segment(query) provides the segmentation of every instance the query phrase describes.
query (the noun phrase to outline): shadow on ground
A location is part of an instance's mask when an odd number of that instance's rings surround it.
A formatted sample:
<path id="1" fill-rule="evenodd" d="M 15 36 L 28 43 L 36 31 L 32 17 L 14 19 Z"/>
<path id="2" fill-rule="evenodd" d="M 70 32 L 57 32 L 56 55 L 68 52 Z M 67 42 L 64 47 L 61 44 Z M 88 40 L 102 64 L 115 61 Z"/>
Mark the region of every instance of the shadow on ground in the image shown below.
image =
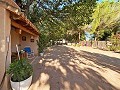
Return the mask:
<path id="1" fill-rule="evenodd" d="M 110 57 L 100 54 L 87 52 L 85 51 L 77 51 L 71 48 L 70 48 L 63 46 L 55 46 L 48 50 L 47 50 L 43 58 L 38 58 L 33 64 L 34 69 L 34 73 L 32 85 L 31 84 L 30 90 L 116 90 L 120 89 L 120 86 L 116 85 L 115 80 L 120 80 L 120 78 L 117 78 L 117 76 L 114 77 L 117 79 L 113 80 L 108 78 L 110 78 L 115 72 L 115 75 L 119 75 L 120 71 L 120 60 L 116 58 Z M 111 71 L 113 74 L 111 75 L 110 76 Z"/>

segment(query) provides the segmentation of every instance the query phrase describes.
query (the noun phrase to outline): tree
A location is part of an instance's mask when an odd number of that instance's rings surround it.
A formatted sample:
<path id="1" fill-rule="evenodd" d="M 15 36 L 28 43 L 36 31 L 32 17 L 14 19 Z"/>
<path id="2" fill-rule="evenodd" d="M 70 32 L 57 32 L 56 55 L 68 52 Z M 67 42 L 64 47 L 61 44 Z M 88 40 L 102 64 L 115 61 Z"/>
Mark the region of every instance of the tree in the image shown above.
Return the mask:
<path id="1" fill-rule="evenodd" d="M 64 7 L 64 11 L 63 11 L 66 15 L 66 17 L 65 17 L 63 22 L 67 23 L 66 28 L 70 30 L 72 30 L 76 32 L 77 30 L 78 34 L 78 39 L 79 41 L 82 35 L 83 33 L 84 35 L 84 31 L 82 29 L 83 26 L 90 23 L 92 21 L 91 17 L 93 12 L 93 10 L 96 4 L 96 0 L 91 0 L 93 1 L 89 0 L 86 0 L 88 1 L 79 1 L 75 3 L 68 6 L 66 6 Z"/>
<path id="2" fill-rule="evenodd" d="M 55 37 L 51 39 L 56 39 L 65 38 L 65 36 L 67 32 L 67 30 L 71 30 L 77 32 L 79 37 L 78 40 L 84 35 L 84 30 L 83 32 L 82 28 L 85 24 L 89 24 L 92 21 L 91 18 L 93 12 L 93 8 L 94 8 L 96 4 L 96 0 L 29 0 L 15 0 L 20 2 L 17 3 L 21 3 L 20 6 L 23 10 L 24 9 L 26 14 L 33 24 L 36 25 L 39 30 L 44 31 L 50 36 L 51 35 Z"/>
<path id="3" fill-rule="evenodd" d="M 119 2 L 115 2 L 105 1 L 106 2 L 98 3 L 94 13 L 93 14 L 92 18 L 93 20 L 91 24 L 92 26 L 92 30 L 91 32 L 97 35 L 94 36 L 98 36 L 97 38 L 99 39 L 98 37 L 104 38 L 105 36 L 106 38 L 106 34 L 105 33 L 114 32 L 115 32 L 116 29 L 114 28 L 117 28 L 119 26 L 120 22 L 120 17 L 119 13 L 120 15 L 119 7 L 120 9 L 120 4 Z M 111 35 L 110 33 L 107 37 L 110 35 Z M 104 32 L 104 35 L 103 33 Z"/>
<path id="4" fill-rule="evenodd" d="M 22 10 L 23 12 L 24 10 L 25 15 L 28 16 L 30 8 L 30 5 L 36 0 L 15 0 L 15 1 Z"/>

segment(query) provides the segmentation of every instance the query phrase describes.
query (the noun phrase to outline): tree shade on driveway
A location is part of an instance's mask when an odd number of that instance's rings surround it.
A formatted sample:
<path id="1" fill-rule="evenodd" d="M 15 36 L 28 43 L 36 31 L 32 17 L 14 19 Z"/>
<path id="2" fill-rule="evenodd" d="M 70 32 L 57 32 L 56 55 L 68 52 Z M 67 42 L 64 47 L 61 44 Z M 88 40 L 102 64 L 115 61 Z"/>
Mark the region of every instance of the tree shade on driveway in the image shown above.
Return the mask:
<path id="1" fill-rule="evenodd" d="M 33 81 L 31 86 L 29 90 L 119 90 L 120 88 L 120 67 L 119 69 L 120 63 L 120 59 L 119 54 L 118 54 L 111 52 L 94 49 L 86 47 L 82 47 L 78 48 L 78 47 L 59 46 L 55 46 L 53 47 L 48 49 L 45 53 L 44 57 L 40 58 L 40 57 L 36 59 L 33 63 L 34 71 Z"/>

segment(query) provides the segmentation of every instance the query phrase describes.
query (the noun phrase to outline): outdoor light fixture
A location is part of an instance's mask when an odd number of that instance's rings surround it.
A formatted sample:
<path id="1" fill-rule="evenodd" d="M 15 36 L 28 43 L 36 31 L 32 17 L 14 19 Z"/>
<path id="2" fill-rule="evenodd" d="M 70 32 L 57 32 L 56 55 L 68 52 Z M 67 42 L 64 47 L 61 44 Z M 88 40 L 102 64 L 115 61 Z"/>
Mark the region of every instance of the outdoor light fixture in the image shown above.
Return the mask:
<path id="1" fill-rule="evenodd" d="M 22 32 L 21 28 L 19 31 L 19 34 L 23 33 Z"/>
<path id="2" fill-rule="evenodd" d="M 31 36 L 31 39 L 33 39 L 33 36 Z"/>

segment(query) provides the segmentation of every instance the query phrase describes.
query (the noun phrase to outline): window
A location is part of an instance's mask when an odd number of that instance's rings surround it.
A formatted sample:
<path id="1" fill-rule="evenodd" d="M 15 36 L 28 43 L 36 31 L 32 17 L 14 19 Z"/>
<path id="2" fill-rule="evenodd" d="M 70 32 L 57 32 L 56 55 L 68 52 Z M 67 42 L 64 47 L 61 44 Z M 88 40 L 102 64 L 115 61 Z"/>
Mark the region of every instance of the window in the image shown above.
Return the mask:
<path id="1" fill-rule="evenodd" d="M 26 36 L 22 36 L 22 41 L 26 41 Z"/>

